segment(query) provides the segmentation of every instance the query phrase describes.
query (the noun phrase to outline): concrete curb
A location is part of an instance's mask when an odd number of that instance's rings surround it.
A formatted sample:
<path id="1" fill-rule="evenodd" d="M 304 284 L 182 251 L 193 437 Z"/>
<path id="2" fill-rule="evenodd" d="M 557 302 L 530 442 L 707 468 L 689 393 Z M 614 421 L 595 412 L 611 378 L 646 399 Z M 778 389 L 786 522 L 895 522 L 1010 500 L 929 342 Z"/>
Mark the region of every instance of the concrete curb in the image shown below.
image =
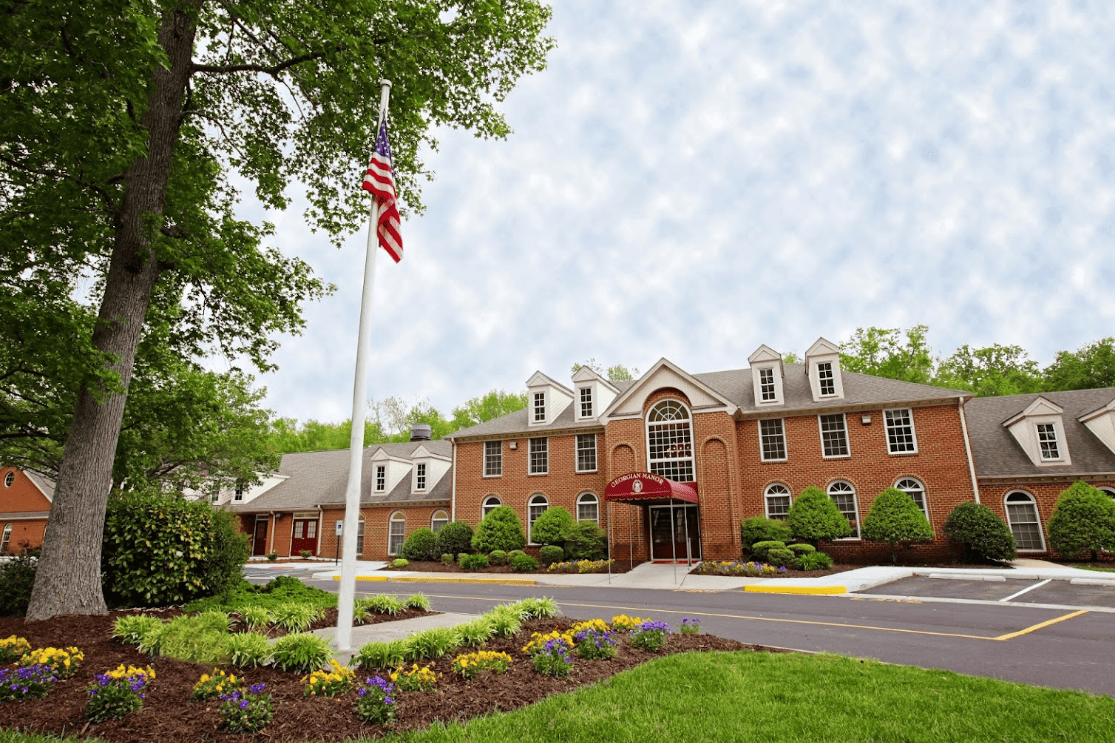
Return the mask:
<path id="1" fill-rule="evenodd" d="M 837 595 L 847 593 L 847 589 L 843 586 L 818 586 L 814 587 L 802 586 L 777 586 L 755 585 L 748 585 L 743 587 L 743 592 L 788 594 L 811 595 Z"/>
<path id="2" fill-rule="evenodd" d="M 355 581 L 376 582 L 407 583 L 432 583 L 455 584 L 489 584 L 500 585 L 533 586 L 537 585 L 537 581 L 528 579 L 519 579 L 445 578 L 400 576 L 396 577 L 376 576 L 356 576 Z M 341 576 L 332 576 L 332 581 L 339 581 Z"/>

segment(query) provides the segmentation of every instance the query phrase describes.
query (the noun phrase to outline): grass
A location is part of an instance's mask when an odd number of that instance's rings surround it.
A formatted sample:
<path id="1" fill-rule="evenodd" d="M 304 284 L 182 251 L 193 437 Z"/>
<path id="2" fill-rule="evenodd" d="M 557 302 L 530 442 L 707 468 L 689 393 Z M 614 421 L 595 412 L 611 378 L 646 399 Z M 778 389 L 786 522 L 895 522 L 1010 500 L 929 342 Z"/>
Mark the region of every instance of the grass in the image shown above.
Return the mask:
<path id="1" fill-rule="evenodd" d="M 547 740 L 593 743 L 601 740 L 639 742 L 670 740 L 733 741 L 890 741 L 940 743 L 951 741 L 1008 741 L 1012 743 L 1059 741 L 1110 741 L 1115 711 L 1115 698 L 1072 691 L 1055 690 L 947 672 L 892 665 L 832 655 L 741 653 L 703 653 L 664 657 L 590 687 L 551 697 L 530 708 L 388 737 L 394 743 L 513 742 Z M 0 731 L 0 743 L 44 743 L 57 739 Z"/>
<path id="2" fill-rule="evenodd" d="M 1080 569 L 1102 572 L 1115 572 L 1115 567 L 1109 568 L 1098 567 L 1089 565 L 1073 565 L 1072 567 Z"/>
<path id="3" fill-rule="evenodd" d="M 224 595 L 208 597 L 190 602 L 183 607 L 184 612 L 193 613 L 213 610 L 227 612 L 238 611 L 242 606 L 258 606 L 273 611 L 284 604 L 293 602 L 311 605 L 320 608 L 335 608 L 337 604 L 337 595 L 302 583 L 293 577 L 281 576 L 262 586 L 255 586 L 245 581 Z"/>

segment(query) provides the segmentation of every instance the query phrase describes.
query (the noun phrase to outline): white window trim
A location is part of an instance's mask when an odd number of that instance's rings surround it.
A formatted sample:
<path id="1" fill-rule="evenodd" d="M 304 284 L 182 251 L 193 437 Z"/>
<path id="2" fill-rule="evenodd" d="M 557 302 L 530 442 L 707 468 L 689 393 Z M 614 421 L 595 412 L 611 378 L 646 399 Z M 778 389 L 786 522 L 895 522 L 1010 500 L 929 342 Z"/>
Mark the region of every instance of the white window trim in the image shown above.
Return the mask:
<path id="1" fill-rule="evenodd" d="M 831 488 L 839 483 L 847 484 L 851 489 L 854 511 L 856 518 L 855 534 L 852 536 L 841 538 L 835 541 L 862 541 L 862 518 L 859 511 L 858 504 L 858 492 L 854 485 L 846 480 L 834 480 L 827 485 L 825 489 L 826 494 L 832 499 Z"/>
<path id="2" fill-rule="evenodd" d="M 449 524 L 449 513 L 444 509 L 437 509 L 431 514 L 430 523 L 431 532 L 432 531 L 438 532 L 433 529 L 435 521 L 444 521 L 443 527 Z M 436 518 L 438 514 L 444 514 L 444 518 L 440 519 Z"/>
<path id="3" fill-rule="evenodd" d="M 429 484 L 429 468 L 427 463 L 423 462 L 416 462 L 414 467 L 413 492 L 420 493 L 426 492 Z"/>
<path id="4" fill-rule="evenodd" d="M 832 414 L 818 414 L 817 418 L 819 438 L 821 446 L 822 458 L 829 460 L 851 458 L 850 436 L 847 421 L 846 413 L 834 413 Z M 843 422 L 843 430 L 845 442 L 846 454 L 827 455 L 825 451 L 824 431 L 822 423 L 822 418 L 840 415 Z"/>
<path id="5" fill-rule="evenodd" d="M 1026 549 L 1018 548 L 1017 552 L 1035 553 L 1044 552 L 1047 550 L 1041 518 L 1040 511 L 1038 510 L 1036 498 L 1030 493 L 1024 490 L 1015 489 L 1010 491 L 1003 496 L 1003 507 L 1007 525 L 1014 537 L 1007 499 L 1012 495 L 1017 494 L 1025 495 L 1028 499 L 1033 508 L 1036 519 L 1038 535 L 1041 545 L 1041 549 Z"/>
<path id="6" fill-rule="evenodd" d="M 823 398 L 829 398 L 838 397 L 839 393 L 836 377 L 835 363 L 831 361 L 820 361 L 815 363 L 814 367 L 816 371 L 818 397 Z M 832 386 L 832 392 L 827 393 L 823 391 L 823 384 L 824 380 L 821 373 L 823 366 L 828 366 L 829 380 Z"/>
<path id="7" fill-rule="evenodd" d="M 373 476 L 374 480 L 373 482 L 374 492 L 379 493 L 385 492 L 386 488 L 387 476 L 386 465 L 380 464 L 376 464 L 374 467 Z M 383 476 L 383 487 L 380 487 L 379 480 L 379 475 L 382 470 Z"/>
<path id="8" fill-rule="evenodd" d="M 928 495 L 925 483 L 918 478 L 908 476 L 904 476 L 896 479 L 893 487 L 903 492 L 908 492 L 904 489 L 899 487 L 899 483 L 909 481 L 917 483 L 920 489 L 924 508 L 919 505 L 919 509 L 930 523 L 932 528 L 932 520 L 929 513 Z"/>
<path id="9" fill-rule="evenodd" d="M 9 522 L 5 524 L 2 531 L 0 534 L 0 554 L 6 554 L 10 545 L 10 540 L 13 529 L 13 524 Z"/>
<path id="10" fill-rule="evenodd" d="M 491 479 L 502 477 L 503 451 L 503 440 L 493 442 L 491 441 L 485 441 L 482 456 L 483 456 L 482 469 L 482 477 Z M 492 474 L 488 474 L 487 461 L 488 463 L 488 448 L 489 444 L 496 444 L 498 448 L 498 473 Z"/>
<path id="11" fill-rule="evenodd" d="M 578 495 L 575 506 L 576 506 L 575 518 L 577 522 L 590 522 L 599 525 L 600 521 L 600 498 L 594 492 L 584 492 Z M 580 518 L 580 508 L 583 503 L 587 504 L 588 499 L 591 499 L 592 504 L 596 506 L 596 518 L 591 520 Z"/>
<path id="12" fill-rule="evenodd" d="M 535 519 L 531 519 L 531 509 L 536 505 L 545 505 L 539 517 L 548 510 L 550 506 L 548 498 L 543 494 L 539 493 L 535 493 L 528 499 L 527 508 L 527 528 L 528 544 L 534 545 L 538 543 L 533 541 L 533 523 Z"/>
<path id="13" fill-rule="evenodd" d="M 480 515 L 482 521 L 489 511 L 502 505 L 502 499 L 498 496 L 491 494 L 484 496 L 481 505 L 481 513 Z M 492 503 L 491 508 L 487 507 Z"/>
<path id="14" fill-rule="evenodd" d="M 772 483 L 766 486 L 763 496 L 764 502 L 764 513 L 767 518 L 776 518 L 771 516 L 769 499 L 772 494 L 771 492 L 773 488 L 781 488 L 785 489 L 785 493 L 780 492 L 773 494 L 779 497 L 787 497 L 789 501 L 789 506 L 793 506 L 793 498 L 792 491 L 783 483 L 778 483 Z M 784 520 L 786 516 L 782 515 L 780 519 Z"/>
<path id="15" fill-rule="evenodd" d="M 893 408 L 883 410 L 884 434 L 886 438 L 888 455 L 895 456 L 903 456 L 916 455 L 919 450 L 916 430 L 912 408 Z M 890 427 L 887 415 L 889 413 L 894 413 L 899 411 L 906 411 L 909 418 L 910 426 L 910 431 L 913 445 L 913 449 L 909 451 L 891 451 Z"/>
<path id="16" fill-rule="evenodd" d="M 788 439 L 786 432 L 785 419 L 779 418 L 777 419 L 761 419 L 757 421 L 758 442 L 759 446 L 760 460 L 763 462 L 783 462 L 788 461 L 789 452 Z M 781 458 L 766 458 L 763 443 L 763 436 L 762 427 L 763 421 L 776 420 L 781 421 L 783 451 L 786 455 Z"/>
<path id="17" fill-rule="evenodd" d="M 763 366 L 757 368 L 759 397 L 757 401 L 757 405 L 765 405 L 776 404 L 780 402 L 779 397 L 779 391 L 776 379 L 775 368 L 772 366 Z M 764 374 L 769 374 L 770 378 L 769 385 L 771 397 L 768 399 L 764 397 Z"/>
<path id="18" fill-rule="evenodd" d="M 4 481 L 5 487 L 10 488 L 14 483 L 15 476 L 14 472 L 10 471 L 5 475 Z"/>
<path id="19" fill-rule="evenodd" d="M 549 474 L 549 458 L 548 437 L 535 437 L 528 440 L 528 476 L 544 476 Z M 533 467 L 533 451 L 534 441 L 542 441 L 545 448 L 545 467 L 544 471 L 532 471 Z"/>
<path id="20" fill-rule="evenodd" d="M 535 391 L 530 393 L 529 421 L 529 425 L 534 426 L 539 426 L 544 425 L 548 422 L 549 416 L 549 394 L 545 391 Z M 538 402 L 537 398 L 540 394 L 542 398 L 541 404 L 542 416 L 541 420 L 536 419 Z"/>
<path id="21" fill-rule="evenodd" d="M 689 406 L 673 397 L 669 397 L 655 402 L 643 417 L 644 427 L 644 440 L 646 448 L 647 464 L 648 471 L 655 473 L 650 457 L 651 447 L 651 439 L 650 432 L 652 426 L 663 425 L 669 422 L 652 423 L 649 419 L 652 412 L 661 405 L 672 401 L 686 412 L 685 421 L 688 425 L 689 433 L 689 443 L 690 451 L 688 457 L 677 457 L 654 460 L 655 462 L 674 463 L 680 463 L 688 461 L 695 481 L 697 475 L 696 460 L 694 452 L 695 446 L 695 436 L 693 414 L 692 410 Z"/>
<path id="22" fill-rule="evenodd" d="M 577 395 L 576 399 L 577 411 L 577 419 L 582 420 L 587 420 L 595 418 L 596 408 L 596 404 L 594 392 L 592 385 L 586 385 L 577 388 Z M 590 410 L 588 414 L 584 414 L 583 407 L 584 400 L 583 396 L 586 391 L 588 394 L 588 401 Z"/>
<path id="23" fill-rule="evenodd" d="M 234 490 L 233 497 L 233 502 L 243 502 L 245 493 L 245 488 L 241 485 L 237 485 Z"/>
<path id="24" fill-rule="evenodd" d="M 1061 434 L 1059 427 L 1055 421 L 1036 421 L 1034 424 L 1034 434 L 1037 445 L 1037 452 L 1041 462 L 1046 463 L 1054 462 L 1059 463 L 1065 461 L 1065 451 Z M 1053 436 L 1052 441 L 1057 451 L 1057 456 L 1053 457 L 1046 457 L 1042 448 L 1041 426 L 1047 426 L 1051 428 Z"/>
<path id="25" fill-rule="evenodd" d="M 1097 488 L 1106 495 L 1114 499 L 1115 499 L 1115 487 L 1105 486 L 1098 486 Z"/>
<path id="26" fill-rule="evenodd" d="M 598 471 L 599 463 L 598 439 L 596 433 L 589 433 L 587 434 L 576 434 L 574 438 L 575 452 L 574 451 L 575 465 L 575 471 L 578 473 L 593 473 Z M 580 469 L 580 455 L 579 438 L 582 436 L 593 436 L 593 459 L 596 465 L 593 469 Z"/>
<path id="27" fill-rule="evenodd" d="M 406 540 L 406 514 L 401 510 L 396 510 L 390 514 L 388 521 L 388 533 L 387 554 L 390 556 L 396 556 Z M 393 552 L 392 547 L 394 537 L 392 531 L 395 523 L 402 523 L 402 533 L 396 546 Z M 402 517 L 396 520 L 396 516 Z"/>

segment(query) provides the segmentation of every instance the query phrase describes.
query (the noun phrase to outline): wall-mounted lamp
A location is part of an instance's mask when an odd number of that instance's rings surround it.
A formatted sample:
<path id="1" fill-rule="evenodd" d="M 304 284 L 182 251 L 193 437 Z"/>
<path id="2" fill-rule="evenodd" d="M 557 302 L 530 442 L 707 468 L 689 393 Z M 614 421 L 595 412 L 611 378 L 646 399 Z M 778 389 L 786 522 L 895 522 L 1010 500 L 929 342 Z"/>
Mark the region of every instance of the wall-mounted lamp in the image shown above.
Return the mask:
<path id="1" fill-rule="evenodd" d="M 516 450 L 517 448 L 517 441 L 511 440 L 513 441 L 509 441 L 509 449 L 512 450 Z"/>
<path id="2" fill-rule="evenodd" d="M 872 415 L 861 415 L 861 423 L 864 425 L 870 425 L 872 421 Z"/>

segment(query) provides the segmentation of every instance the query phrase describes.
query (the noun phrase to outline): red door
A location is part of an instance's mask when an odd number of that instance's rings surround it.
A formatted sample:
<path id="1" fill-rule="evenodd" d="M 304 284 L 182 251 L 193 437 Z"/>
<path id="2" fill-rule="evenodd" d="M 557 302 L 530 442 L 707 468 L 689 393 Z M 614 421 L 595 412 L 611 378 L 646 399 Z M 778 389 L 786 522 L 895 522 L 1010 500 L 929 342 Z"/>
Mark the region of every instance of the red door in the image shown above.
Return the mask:
<path id="1" fill-rule="evenodd" d="M 258 556 L 265 555 L 267 551 L 267 520 L 256 520 L 252 556 Z"/>
<path id="2" fill-rule="evenodd" d="M 312 555 L 317 555 L 317 532 L 318 522 L 316 518 L 308 519 L 295 518 L 293 522 L 293 529 L 291 551 L 292 556 L 297 555 L 304 551 L 309 551 Z"/>

